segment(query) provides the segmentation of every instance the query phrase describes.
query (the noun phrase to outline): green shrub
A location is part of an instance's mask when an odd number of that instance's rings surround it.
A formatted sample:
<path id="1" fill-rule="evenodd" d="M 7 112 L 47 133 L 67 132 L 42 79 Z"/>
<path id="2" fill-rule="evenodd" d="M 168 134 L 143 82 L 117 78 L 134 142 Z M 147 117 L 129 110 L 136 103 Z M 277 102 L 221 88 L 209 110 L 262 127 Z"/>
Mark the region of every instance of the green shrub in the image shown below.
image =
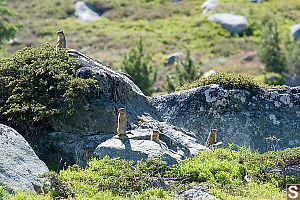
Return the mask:
<path id="1" fill-rule="evenodd" d="M 266 85 L 245 74 L 228 73 L 224 72 L 220 72 L 207 77 L 203 77 L 190 84 L 186 84 L 182 86 L 177 88 L 176 91 L 186 90 L 189 89 L 193 88 L 210 84 L 219 84 L 228 87 L 233 88 L 240 89 L 270 87 Z"/>
<path id="2" fill-rule="evenodd" d="M 44 44 L 37 48 L 31 47 L 25 48 L 19 51 L 11 57 L 0 59 L 0 118 L 1 122 L 23 131 L 27 134 L 32 133 L 37 127 L 47 127 L 52 120 L 63 119 L 65 116 L 76 115 L 76 110 L 84 108 L 89 100 L 97 96 L 100 89 L 96 80 L 90 79 L 81 79 L 74 76 L 76 68 L 79 66 L 76 60 L 68 57 L 66 51 L 62 49 L 56 52 L 54 45 Z"/>
<path id="3" fill-rule="evenodd" d="M 143 45 L 142 40 L 143 39 L 140 39 L 135 48 L 131 48 L 129 52 L 124 58 L 123 63 L 121 67 L 121 69 L 132 77 L 135 84 L 142 90 L 145 95 L 151 95 L 154 91 L 152 87 L 156 79 L 157 74 L 157 70 L 153 73 L 151 62 L 151 58 L 149 55 L 145 54 Z"/>
<path id="4" fill-rule="evenodd" d="M 261 61 L 265 66 L 266 73 L 267 72 L 273 72 L 281 74 L 287 70 L 286 65 L 286 59 L 283 51 L 280 46 L 279 32 L 278 31 L 277 24 L 270 20 L 269 20 L 265 22 L 261 35 L 261 42 L 260 47 L 259 54 L 258 54 Z"/>
<path id="5" fill-rule="evenodd" d="M 8 192 L 5 190 L 3 186 L 0 186 L 0 200 L 8 200 L 10 196 Z"/>
<path id="6" fill-rule="evenodd" d="M 199 71 L 199 67 L 195 65 L 194 65 L 193 61 L 190 56 L 190 52 L 191 51 L 187 50 L 185 59 L 181 61 L 182 60 L 177 60 L 175 67 L 175 73 L 174 75 L 166 76 L 167 87 L 167 91 L 174 91 L 177 87 L 182 85 L 186 83 L 189 83 L 196 80 L 197 79 L 201 76 L 201 73 Z"/>
<path id="7" fill-rule="evenodd" d="M 264 83 L 270 85 L 282 85 L 284 84 L 284 80 L 283 76 L 277 73 L 265 73 L 267 74 L 258 77 L 258 80 L 260 80 Z"/>

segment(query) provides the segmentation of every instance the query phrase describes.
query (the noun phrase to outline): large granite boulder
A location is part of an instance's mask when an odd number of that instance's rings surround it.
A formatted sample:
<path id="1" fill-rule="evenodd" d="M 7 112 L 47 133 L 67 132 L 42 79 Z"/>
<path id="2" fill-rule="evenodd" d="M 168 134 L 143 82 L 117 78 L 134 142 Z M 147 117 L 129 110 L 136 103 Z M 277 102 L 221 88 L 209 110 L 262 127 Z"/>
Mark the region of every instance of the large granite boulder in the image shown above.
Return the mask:
<path id="1" fill-rule="evenodd" d="M 205 14 L 210 12 L 216 8 L 218 4 L 218 0 L 208 0 L 204 2 L 201 6 L 203 9 L 202 14 Z"/>
<path id="2" fill-rule="evenodd" d="M 279 89 L 233 89 L 225 88 L 215 84 L 205 86 L 161 96 L 151 98 L 151 103 L 160 113 L 163 119 L 173 125 L 190 131 L 195 133 L 197 139 L 201 139 L 204 144 L 208 132 L 212 128 L 218 129 L 217 138 L 225 144 L 231 143 L 260 150 L 262 152 L 273 149 L 270 147 L 275 144 L 277 149 L 283 149 L 300 145 L 300 125 L 300 87 Z M 267 140 L 267 138 L 274 135 L 278 140 Z"/>
<path id="3" fill-rule="evenodd" d="M 246 29 L 248 24 L 248 23 L 247 19 L 243 16 L 241 15 L 237 15 L 229 13 L 217 13 L 208 17 L 208 20 L 220 24 L 223 28 L 232 33 L 239 33 Z"/>
<path id="4" fill-rule="evenodd" d="M 152 157 L 161 153 L 166 155 L 170 155 L 170 163 L 193 155 L 205 149 L 195 137 L 193 133 L 169 125 L 162 121 L 155 108 L 151 105 L 149 100 L 132 81 L 130 76 L 114 70 L 108 66 L 98 61 L 96 61 L 74 50 L 68 50 L 69 56 L 78 59 L 80 67 L 76 72 L 76 77 L 87 78 L 95 78 L 101 86 L 101 92 L 98 98 L 89 104 L 91 109 L 82 111 L 75 117 L 66 118 L 64 122 L 59 121 L 51 123 L 54 130 L 47 134 L 45 141 L 40 141 L 41 145 L 46 142 L 52 148 L 51 157 L 55 157 L 63 163 L 85 165 L 87 160 L 86 155 L 87 148 L 91 148 L 93 151 L 100 145 L 110 146 L 112 154 L 114 149 L 123 146 L 115 141 L 119 139 L 112 138 L 117 134 L 117 123 L 118 109 L 122 107 L 126 109 L 127 125 L 127 130 L 132 130 L 134 137 L 127 140 L 132 143 L 132 147 L 140 145 L 141 140 L 137 139 L 138 133 L 137 129 L 146 129 L 148 134 L 147 139 L 141 143 L 148 145 L 153 144 L 157 144 L 150 141 L 151 131 L 159 126 L 162 134 L 161 138 L 168 146 L 168 139 L 172 140 L 183 153 L 174 155 L 161 146 L 160 151 L 150 151 L 146 153 L 145 157 Z M 105 154 L 101 150 L 102 153 L 93 154 L 100 157 Z M 125 159 L 129 157 L 119 155 Z M 106 151 L 107 155 L 112 155 Z M 134 148 L 133 151 L 138 151 Z M 140 124 L 141 120 L 143 125 Z"/>
<path id="5" fill-rule="evenodd" d="M 300 24 L 294 24 L 296 25 L 292 25 L 291 28 L 291 33 L 294 40 L 298 40 L 299 37 L 300 39 Z"/>
<path id="6" fill-rule="evenodd" d="M 47 167 L 44 162 L 39 159 L 33 150 L 28 143 L 18 132 L 11 128 L 7 126 L 0 124 L 0 185 L 3 185 L 8 191 L 19 190 L 37 192 L 37 193 L 41 192 L 41 188 L 43 185 L 43 179 L 38 176 L 49 171 Z"/>
<path id="7" fill-rule="evenodd" d="M 95 10 L 92 6 L 82 1 L 77 1 L 75 4 L 75 9 L 74 16 L 79 20 L 83 22 L 91 22 L 101 18 L 99 14 Z"/>

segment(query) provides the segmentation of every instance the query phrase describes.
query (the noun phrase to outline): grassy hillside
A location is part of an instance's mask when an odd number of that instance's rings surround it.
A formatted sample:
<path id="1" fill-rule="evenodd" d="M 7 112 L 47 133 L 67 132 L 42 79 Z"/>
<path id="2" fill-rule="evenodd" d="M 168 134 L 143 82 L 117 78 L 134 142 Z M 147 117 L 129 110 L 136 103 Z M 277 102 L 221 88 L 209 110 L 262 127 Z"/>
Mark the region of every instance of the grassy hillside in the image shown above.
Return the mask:
<path id="1" fill-rule="evenodd" d="M 152 56 L 154 65 L 158 70 L 158 74 L 169 74 L 174 70 L 172 66 L 165 66 L 165 59 L 168 54 L 178 51 L 190 50 L 195 63 L 201 63 L 200 67 L 203 72 L 213 69 L 218 71 L 237 72 L 244 72 L 254 75 L 262 74 L 261 65 L 256 58 L 251 62 L 240 62 L 239 59 L 243 56 L 243 52 L 257 51 L 260 39 L 261 21 L 267 16 L 277 21 L 281 38 L 285 39 L 286 35 L 290 35 L 290 26 L 300 22 L 300 0 L 268 0 L 261 4 L 252 3 L 245 0 L 219 0 L 219 6 L 211 13 L 222 12 L 230 12 L 243 15 L 248 19 L 249 25 L 243 36 L 234 35 L 221 28 L 221 26 L 207 20 L 207 15 L 202 15 L 201 5 L 205 0 L 186 0 L 174 3 L 167 0 L 91 0 L 87 1 L 100 11 L 106 11 L 101 20 L 89 23 L 80 22 L 73 17 L 74 9 L 74 0 L 54 0 L 50 1 L 44 0 L 9 0 L 6 5 L 17 13 L 15 20 L 24 24 L 24 28 L 18 35 L 22 42 L 21 46 L 6 46 L 7 54 L 11 54 L 19 48 L 32 45 L 37 46 L 42 42 L 56 42 L 56 31 L 61 29 L 65 31 L 69 47 L 79 50 L 116 68 L 120 67 L 124 56 L 130 47 L 135 45 L 141 35 L 144 39 L 145 50 Z M 164 77 L 160 75 L 159 80 L 165 82 Z"/>
<path id="2" fill-rule="evenodd" d="M 24 200 L 35 199 L 43 199 L 47 200 L 60 198 L 65 199 L 117 199 L 176 199 L 176 194 L 194 186 L 198 186 L 203 190 L 224 199 L 247 199 L 272 200 L 285 199 L 285 187 L 286 183 L 300 183 L 300 180 L 292 176 L 282 176 L 276 169 L 280 169 L 295 163 L 299 163 L 299 158 L 300 148 L 287 149 L 283 151 L 271 152 L 261 154 L 241 147 L 233 148 L 232 144 L 229 149 L 219 149 L 212 152 L 202 152 L 195 157 L 191 158 L 172 166 L 167 166 L 158 159 L 150 159 L 134 164 L 130 162 L 118 159 L 113 159 L 106 157 L 102 159 L 93 159 L 86 168 L 81 168 L 75 165 L 56 173 L 52 171 L 46 175 L 50 180 L 52 186 L 49 193 L 45 195 L 32 195 L 27 193 L 19 192 L 12 196 L 9 195 L 0 187 L 0 195 L 9 197 L 11 199 L 20 199 Z"/>

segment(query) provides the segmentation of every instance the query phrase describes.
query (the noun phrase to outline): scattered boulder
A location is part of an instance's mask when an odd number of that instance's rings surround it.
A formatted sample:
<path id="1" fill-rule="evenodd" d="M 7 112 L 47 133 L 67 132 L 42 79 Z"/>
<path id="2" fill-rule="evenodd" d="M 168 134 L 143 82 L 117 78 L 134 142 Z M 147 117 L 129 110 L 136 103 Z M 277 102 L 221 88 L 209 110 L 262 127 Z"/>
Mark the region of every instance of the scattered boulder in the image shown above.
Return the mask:
<path id="1" fill-rule="evenodd" d="M 182 52 L 176 52 L 174 53 L 173 53 L 167 56 L 166 60 L 168 63 L 169 64 L 174 64 L 176 60 L 176 58 L 181 59 L 183 59 L 184 55 Z"/>
<path id="2" fill-rule="evenodd" d="M 216 8 L 218 4 L 218 0 L 208 0 L 204 2 L 201 6 L 203 9 L 202 14 L 205 14 L 210 12 Z"/>
<path id="3" fill-rule="evenodd" d="M 92 6 L 82 1 L 79 1 L 75 3 L 75 9 L 74 16 L 79 20 L 83 22 L 91 22 L 101 18 L 100 16 Z"/>
<path id="4" fill-rule="evenodd" d="M 248 62 L 252 61 L 255 57 L 256 56 L 256 52 L 254 51 L 250 51 L 252 52 L 244 52 L 240 55 L 243 57 L 240 58 L 240 62 L 247 61 Z"/>
<path id="5" fill-rule="evenodd" d="M 210 70 L 204 74 L 203 77 L 207 77 L 211 75 L 216 74 L 216 71 L 214 70 Z"/>
<path id="6" fill-rule="evenodd" d="M 239 33 L 246 29 L 248 24 L 248 22 L 246 18 L 244 16 L 240 15 L 236 15 L 229 13 L 217 13 L 208 17 L 208 20 L 220 24 L 223 28 L 232 33 Z"/>
<path id="7" fill-rule="evenodd" d="M 15 39 L 10 39 L 8 42 L 9 45 L 14 46 L 22 44 L 21 43 L 21 41 L 17 38 L 13 38 Z"/>
<path id="8" fill-rule="evenodd" d="M 181 0 L 168 0 L 171 2 L 179 2 L 183 0 Z"/>
<path id="9" fill-rule="evenodd" d="M 4 185 L 4 186 L 8 191 L 19 190 L 35 192 L 40 193 L 42 188 L 44 179 L 40 178 L 39 175 L 49 171 L 47 167 L 44 162 L 39 159 L 33 150 L 25 139 L 15 130 L 7 126 L 0 124 L 0 185 Z"/>
<path id="10" fill-rule="evenodd" d="M 300 39 L 300 24 L 294 24 L 296 25 L 292 25 L 291 28 L 291 33 L 294 40 L 298 40 L 299 37 Z"/>
<path id="11" fill-rule="evenodd" d="M 294 73 L 291 77 L 287 78 L 287 79 L 284 84 L 292 87 L 299 86 L 300 86 L 300 74 Z"/>

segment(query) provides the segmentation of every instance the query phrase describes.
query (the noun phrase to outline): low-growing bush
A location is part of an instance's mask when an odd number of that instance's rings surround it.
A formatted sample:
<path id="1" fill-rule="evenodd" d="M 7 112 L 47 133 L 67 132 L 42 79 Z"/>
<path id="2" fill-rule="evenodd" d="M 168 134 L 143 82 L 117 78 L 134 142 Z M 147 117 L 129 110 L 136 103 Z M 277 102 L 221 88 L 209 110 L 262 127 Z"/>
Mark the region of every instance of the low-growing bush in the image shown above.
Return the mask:
<path id="1" fill-rule="evenodd" d="M 248 74 L 240 74 L 232 73 L 221 72 L 217 73 L 207 77 L 203 77 L 197 80 L 192 83 L 183 85 L 183 86 L 176 88 L 176 91 L 184 90 L 193 88 L 210 84 L 219 84 L 227 87 L 240 89 L 257 88 L 267 87 L 268 86 L 264 84 L 247 75 Z"/>
<path id="2" fill-rule="evenodd" d="M 75 71 L 79 66 L 77 60 L 68 57 L 66 51 L 62 49 L 56 52 L 54 45 L 48 44 L 44 44 L 39 47 L 30 47 L 24 48 L 8 58 L 0 58 L 0 121 L 19 130 L 23 133 L 32 134 L 36 128 L 41 126 L 46 127 L 53 120 L 62 119 L 66 116 L 72 115 L 76 115 L 78 109 L 82 109 L 86 106 L 88 101 L 98 95 L 100 88 L 96 80 L 92 79 L 83 79 L 75 77 Z"/>

